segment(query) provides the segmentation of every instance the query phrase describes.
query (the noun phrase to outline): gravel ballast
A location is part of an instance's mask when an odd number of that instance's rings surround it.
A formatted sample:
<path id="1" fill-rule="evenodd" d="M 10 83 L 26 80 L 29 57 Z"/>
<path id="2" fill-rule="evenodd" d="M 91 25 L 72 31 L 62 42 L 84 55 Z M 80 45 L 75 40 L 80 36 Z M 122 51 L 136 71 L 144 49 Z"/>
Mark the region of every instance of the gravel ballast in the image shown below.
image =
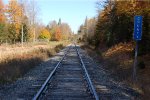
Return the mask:
<path id="1" fill-rule="evenodd" d="M 98 63 L 97 63 L 90 57 L 87 54 L 84 50 L 80 49 L 79 50 L 82 56 L 82 58 L 88 71 L 94 85 L 98 94 L 101 99 L 102 100 L 138 100 L 138 98 L 139 94 L 135 91 L 129 87 L 124 84 L 121 84 L 115 81 L 110 77 L 108 72 L 102 68 L 102 66 Z M 66 48 L 59 52 L 56 56 L 55 56 L 47 60 L 38 66 L 29 71 L 28 73 L 21 78 L 20 78 L 15 82 L 14 83 L 1 86 L 0 87 L 0 99 L 3 100 L 28 100 L 33 99 L 27 95 L 34 94 L 29 91 L 33 86 L 39 83 L 39 81 L 37 81 L 40 77 L 47 76 L 48 76 L 62 56 L 68 48 Z"/>

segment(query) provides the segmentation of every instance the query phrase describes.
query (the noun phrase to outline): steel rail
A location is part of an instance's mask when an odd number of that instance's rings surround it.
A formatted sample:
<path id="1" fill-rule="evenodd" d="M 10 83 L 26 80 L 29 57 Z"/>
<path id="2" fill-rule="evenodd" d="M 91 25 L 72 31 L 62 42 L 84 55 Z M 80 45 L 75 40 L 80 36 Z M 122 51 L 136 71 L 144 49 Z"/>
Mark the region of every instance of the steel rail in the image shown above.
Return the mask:
<path id="1" fill-rule="evenodd" d="M 56 71 L 57 69 L 60 65 L 62 61 L 63 61 L 67 54 L 70 49 L 70 46 L 64 55 L 61 59 L 57 64 L 53 70 L 49 75 L 45 82 L 44 83 L 41 87 L 33 98 L 32 100 L 38 100 L 42 94 L 43 92 L 46 88 L 49 82 Z"/>
<path id="2" fill-rule="evenodd" d="M 99 100 L 99 98 L 95 89 L 89 75 L 84 63 L 81 57 L 78 49 L 77 48 L 76 44 L 75 43 L 75 48 L 77 52 L 79 58 L 82 65 L 82 67 L 85 73 L 87 82 L 89 87 L 90 91 L 94 97 L 96 99 L 94 100 Z"/>

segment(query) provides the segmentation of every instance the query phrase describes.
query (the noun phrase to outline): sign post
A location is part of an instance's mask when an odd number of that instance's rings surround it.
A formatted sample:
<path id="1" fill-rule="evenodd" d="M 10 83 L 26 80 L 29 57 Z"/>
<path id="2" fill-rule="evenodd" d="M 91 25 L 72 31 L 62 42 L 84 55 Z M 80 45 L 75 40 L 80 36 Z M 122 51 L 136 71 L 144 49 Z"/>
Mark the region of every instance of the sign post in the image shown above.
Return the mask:
<path id="1" fill-rule="evenodd" d="M 133 38 L 136 42 L 135 53 L 134 63 L 133 70 L 133 80 L 136 81 L 137 81 L 137 74 L 136 76 L 137 71 L 136 73 L 137 67 L 137 63 L 138 49 L 138 41 L 140 41 L 142 37 L 142 23 L 143 17 L 141 16 L 135 16 L 134 19 L 134 33 Z"/>

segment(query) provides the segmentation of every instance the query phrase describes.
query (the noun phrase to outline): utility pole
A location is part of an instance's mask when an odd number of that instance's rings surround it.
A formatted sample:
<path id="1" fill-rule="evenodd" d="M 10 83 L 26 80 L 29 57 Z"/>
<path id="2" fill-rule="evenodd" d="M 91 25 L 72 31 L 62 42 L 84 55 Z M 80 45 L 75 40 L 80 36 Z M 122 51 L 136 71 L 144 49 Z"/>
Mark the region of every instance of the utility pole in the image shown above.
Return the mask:
<path id="1" fill-rule="evenodd" d="M 33 38 L 33 42 L 35 42 L 35 36 L 36 38 L 35 33 L 35 24 L 33 27 L 33 31 L 34 37 Z"/>
<path id="2" fill-rule="evenodd" d="M 36 13 L 36 7 L 35 0 L 33 0 L 31 3 L 32 7 L 31 11 L 32 10 L 31 14 L 32 16 L 32 21 L 33 33 L 33 43 L 35 43 L 36 39 L 36 34 L 35 30 L 36 26 L 35 28 L 36 24 L 35 26 L 36 18 L 35 19 L 36 15 L 37 11 Z"/>
<path id="3" fill-rule="evenodd" d="M 86 15 L 85 26 L 86 24 L 86 36 L 88 39 L 88 19 Z"/>
<path id="4" fill-rule="evenodd" d="M 23 26 L 23 13 L 24 9 L 22 8 L 24 8 L 23 3 L 23 1 L 21 0 L 21 20 L 20 18 L 21 22 L 21 44 L 23 48 L 23 43 L 24 33 L 23 29 L 24 31 Z"/>
<path id="5" fill-rule="evenodd" d="M 22 32 L 21 37 L 21 42 L 23 48 L 23 40 L 24 34 L 23 29 L 24 31 L 23 27 L 23 23 L 22 25 L 22 30 L 21 34 Z"/>

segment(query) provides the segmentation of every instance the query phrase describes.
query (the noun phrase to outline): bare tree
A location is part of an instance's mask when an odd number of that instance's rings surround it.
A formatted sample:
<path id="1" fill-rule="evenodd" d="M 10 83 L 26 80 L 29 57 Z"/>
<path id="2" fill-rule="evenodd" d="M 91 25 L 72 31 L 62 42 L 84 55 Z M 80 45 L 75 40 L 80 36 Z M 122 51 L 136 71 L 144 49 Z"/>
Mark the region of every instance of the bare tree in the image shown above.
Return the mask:
<path id="1" fill-rule="evenodd" d="M 48 28 L 53 29 L 57 27 L 57 23 L 54 19 L 54 21 L 52 21 L 48 24 Z"/>
<path id="2" fill-rule="evenodd" d="M 20 16 L 21 26 L 21 43 L 23 48 L 23 44 L 24 40 L 23 42 L 24 34 L 24 32 L 23 29 L 24 31 L 23 26 L 24 20 L 25 12 L 24 14 L 25 8 L 25 4 L 24 6 L 25 2 L 24 0 L 19 0 L 21 12 L 21 18 Z"/>
<path id="3" fill-rule="evenodd" d="M 28 2 L 28 6 L 27 15 L 29 19 L 31 29 L 33 33 L 33 42 L 35 42 L 36 38 L 36 29 L 35 31 L 36 27 L 37 20 L 38 16 L 37 18 L 39 9 L 36 1 L 35 0 L 31 0 Z"/>

